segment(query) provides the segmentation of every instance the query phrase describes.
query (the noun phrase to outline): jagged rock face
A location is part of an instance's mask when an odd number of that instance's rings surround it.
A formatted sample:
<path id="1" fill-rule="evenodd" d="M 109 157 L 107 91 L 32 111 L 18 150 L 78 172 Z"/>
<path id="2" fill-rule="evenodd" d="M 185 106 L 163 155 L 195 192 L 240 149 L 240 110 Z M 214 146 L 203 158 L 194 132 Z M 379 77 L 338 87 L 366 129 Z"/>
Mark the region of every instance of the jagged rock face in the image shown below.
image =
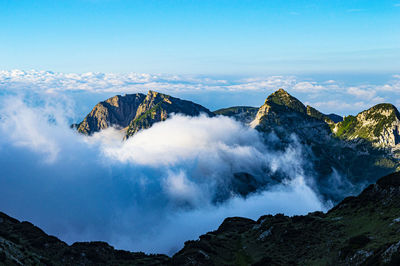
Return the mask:
<path id="1" fill-rule="evenodd" d="M 194 103 L 190 101 L 183 100 L 153 91 L 149 91 L 146 97 L 140 105 L 137 110 L 135 118 L 130 122 L 126 133 L 126 137 L 130 137 L 139 131 L 139 130 L 144 129 L 151 127 L 154 123 L 166 120 L 172 113 L 183 114 L 189 116 L 197 116 L 203 113 L 209 116 L 215 116 L 212 112 L 206 108 L 198 104 Z"/>
<path id="2" fill-rule="evenodd" d="M 214 111 L 213 113 L 217 115 L 221 115 L 230 117 L 245 124 L 250 124 L 255 118 L 259 108 L 246 106 L 235 106 L 233 107 L 225 108 Z"/>
<path id="3" fill-rule="evenodd" d="M 400 143 L 400 115 L 396 107 L 390 104 L 380 104 L 360 113 L 356 116 L 347 116 L 343 121 L 339 123 L 333 128 L 333 132 L 339 137 L 350 140 L 363 139 L 373 143 L 374 146 L 379 147 L 393 148 Z"/>
<path id="4" fill-rule="evenodd" d="M 206 108 L 192 102 L 183 100 L 153 91 L 149 91 L 147 95 L 141 94 L 130 94 L 123 96 L 117 95 L 97 104 L 81 123 L 77 125 L 77 130 L 81 133 L 89 135 L 112 126 L 117 128 L 126 130 L 126 137 L 131 136 L 140 130 L 151 127 L 154 123 L 166 120 L 172 112 L 191 116 L 195 116 L 204 113 L 210 116 L 214 116 L 214 114 Z"/>
<path id="5" fill-rule="evenodd" d="M 327 213 L 316 212 L 303 216 L 288 217 L 281 214 L 261 216 L 257 221 L 238 217 L 227 218 L 218 229 L 201 236 L 198 241 L 187 241 L 184 248 L 173 257 L 172 262 L 178 265 L 400 265 L 400 174 L 396 173 L 381 179 L 374 185 L 369 186 L 357 197 L 349 197 Z"/>
<path id="6" fill-rule="evenodd" d="M 137 111 L 141 103 L 142 103 L 146 96 L 143 94 L 137 93 L 139 94 L 130 94 L 123 96 L 118 95 L 110 98 L 105 101 L 98 103 L 88 115 L 84 119 L 77 127 L 77 130 L 81 133 L 89 135 L 112 126 L 119 128 L 123 128 L 127 127 L 132 120 L 136 117 Z"/>

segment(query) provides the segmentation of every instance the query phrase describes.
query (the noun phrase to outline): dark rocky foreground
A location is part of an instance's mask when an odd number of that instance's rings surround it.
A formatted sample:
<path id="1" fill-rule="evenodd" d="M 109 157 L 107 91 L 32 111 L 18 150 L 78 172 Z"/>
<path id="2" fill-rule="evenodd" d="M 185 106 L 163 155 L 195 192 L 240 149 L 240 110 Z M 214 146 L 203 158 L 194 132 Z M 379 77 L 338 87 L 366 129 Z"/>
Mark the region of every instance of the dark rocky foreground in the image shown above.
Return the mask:
<path id="1" fill-rule="evenodd" d="M 55 237 L 47 235 L 41 230 L 28 222 L 20 222 L 0 212 L 0 264 L 7 265 L 400 265 L 400 173 L 394 173 L 378 180 L 376 184 L 370 185 L 358 197 L 348 197 L 327 213 L 316 212 L 303 216 L 288 217 L 280 214 L 262 216 L 256 221 L 240 217 L 227 218 L 218 229 L 201 236 L 198 241 L 187 241 L 183 249 L 170 258 L 164 255 L 149 255 L 118 250 L 102 242 L 76 243 L 70 246 Z"/>

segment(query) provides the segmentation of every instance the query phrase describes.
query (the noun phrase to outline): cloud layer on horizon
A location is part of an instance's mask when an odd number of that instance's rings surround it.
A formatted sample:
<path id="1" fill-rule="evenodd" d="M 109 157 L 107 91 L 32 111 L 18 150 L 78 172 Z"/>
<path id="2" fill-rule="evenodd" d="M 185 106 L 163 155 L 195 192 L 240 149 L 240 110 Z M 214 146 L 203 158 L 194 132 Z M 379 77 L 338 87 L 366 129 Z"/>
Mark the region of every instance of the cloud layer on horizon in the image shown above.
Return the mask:
<path id="1" fill-rule="evenodd" d="M 273 76 L 242 78 L 220 78 L 200 76 L 164 74 L 151 74 L 129 73 L 122 74 L 108 73 L 62 73 L 47 71 L 29 71 L 14 70 L 10 71 L 0 71 L 0 87 L 2 92 L 17 93 L 22 90 L 33 92 L 38 91 L 56 95 L 68 93 L 73 94 L 79 93 L 100 94 L 111 96 L 116 94 L 146 92 L 150 89 L 180 97 L 187 96 L 195 100 L 199 99 L 203 105 L 212 109 L 210 106 L 217 106 L 217 103 L 207 103 L 204 95 L 200 99 L 200 94 L 207 94 L 207 100 L 221 93 L 227 102 L 230 97 L 237 103 L 238 98 L 248 100 L 242 104 L 260 105 L 268 94 L 279 88 L 284 88 L 304 102 L 320 109 L 324 112 L 334 112 L 345 115 L 357 113 L 378 103 L 387 102 L 400 106 L 400 75 L 394 75 L 388 80 L 381 84 L 362 83 L 361 85 L 354 85 L 335 80 L 316 81 L 312 79 L 301 78 L 294 76 Z"/>

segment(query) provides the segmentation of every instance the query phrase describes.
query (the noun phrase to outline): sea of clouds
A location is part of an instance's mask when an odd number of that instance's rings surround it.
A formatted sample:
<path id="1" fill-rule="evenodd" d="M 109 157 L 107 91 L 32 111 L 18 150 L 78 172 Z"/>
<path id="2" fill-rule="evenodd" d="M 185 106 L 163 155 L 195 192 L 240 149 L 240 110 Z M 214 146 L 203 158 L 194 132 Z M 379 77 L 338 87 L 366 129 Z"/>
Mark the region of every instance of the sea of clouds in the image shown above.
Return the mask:
<path id="1" fill-rule="evenodd" d="M 186 240 L 194 239 L 210 230 L 215 230 L 224 219 L 230 216 L 243 216 L 255 219 L 264 214 L 283 213 L 287 215 L 305 214 L 311 211 L 326 210 L 326 203 L 321 201 L 317 191 L 310 187 L 313 177 L 304 175 L 303 147 L 297 143 L 296 139 L 283 150 L 274 150 L 277 139 L 271 135 L 265 139 L 255 130 L 226 117 L 188 117 L 177 115 L 124 141 L 120 131 L 111 128 L 89 137 L 80 135 L 70 128 L 70 124 L 81 119 L 83 114 L 93 107 L 87 102 L 102 100 L 115 94 L 141 92 L 152 89 L 180 96 L 197 90 L 199 95 L 217 95 L 221 92 L 242 95 L 253 95 L 251 91 L 267 95 L 272 88 L 283 87 L 294 93 L 322 94 L 334 89 L 342 91 L 344 95 L 359 95 L 365 104 L 383 99 L 382 92 L 398 93 L 400 76 L 396 76 L 387 84 L 382 86 L 345 88 L 330 80 L 323 84 L 307 81 L 300 81 L 294 77 L 275 77 L 246 79 L 231 81 L 201 77 L 184 77 L 168 75 L 86 73 L 82 74 L 67 74 L 39 71 L 1 71 L 0 79 L 0 210 L 16 218 L 29 221 L 67 242 L 103 240 L 119 248 L 140 251 L 172 254 L 181 248 Z M 262 184 L 269 184 L 269 174 L 278 172 L 287 178 L 280 184 L 272 183 L 261 190 L 244 198 L 232 190 L 232 181 L 236 172 L 245 172 L 257 177 Z"/>
<path id="2" fill-rule="evenodd" d="M 68 116 L 72 114 L 68 101 L 58 100 L 51 102 L 47 99 L 17 96 L 5 96 L 1 98 L 0 139 L 0 205 L 1 211 L 20 219 L 27 220 L 69 243 L 76 241 L 101 240 L 107 241 L 117 247 L 131 250 L 172 254 L 183 246 L 184 241 L 197 238 L 201 234 L 214 229 L 228 216 L 243 216 L 255 219 L 266 213 L 303 214 L 324 208 L 317 195 L 308 185 L 302 170 L 301 149 L 295 142 L 283 151 L 272 151 L 255 130 L 226 117 L 187 117 L 177 115 L 122 142 L 120 132 L 111 128 L 89 137 L 80 135 L 69 127 Z M 279 185 L 273 185 L 260 192 L 244 198 L 232 193 L 229 186 L 234 172 L 247 172 L 261 176 L 263 169 L 285 172 L 289 178 Z M 215 197 L 223 192 L 225 200 L 216 202 Z"/>

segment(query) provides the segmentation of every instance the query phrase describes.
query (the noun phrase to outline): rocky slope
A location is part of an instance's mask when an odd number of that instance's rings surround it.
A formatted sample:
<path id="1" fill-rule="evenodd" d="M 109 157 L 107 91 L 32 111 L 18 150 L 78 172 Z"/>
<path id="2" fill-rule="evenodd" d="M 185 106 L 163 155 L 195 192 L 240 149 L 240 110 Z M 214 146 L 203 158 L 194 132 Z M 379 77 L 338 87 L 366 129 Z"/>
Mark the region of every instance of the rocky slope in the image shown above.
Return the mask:
<path id="1" fill-rule="evenodd" d="M 250 124 L 267 137 L 272 133 L 280 139 L 280 146 L 274 148 L 283 149 L 293 142 L 293 134 L 295 134 L 295 139 L 303 145 L 303 160 L 309 163 L 304 166 L 305 175 L 314 177 L 315 182 L 309 183 L 326 198 L 335 202 L 342 199 L 331 192 L 335 191 L 339 195 L 354 193 L 358 193 L 365 183 L 375 182 L 377 176 L 382 176 L 400 169 L 400 163 L 390 150 L 386 150 L 376 147 L 372 141 L 356 141 L 344 134 L 338 136 L 346 120 L 336 123 L 328 116 L 323 114 L 311 106 L 306 106 L 281 88 L 270 95 L 259 109 L 255 118 Z M 379 116 L 380 108 L 370 108 L 376 112 L 368 115 L 374 117 Z M 378 130 L 380 124 L 371 124 L 370 131 Z M 379 131 L 386 131 L 390 130 L 384 123 Z M 397 112 L 393 111 L 388 117 L 392 117 Z M 383 112 L 382 117 L 388 113 Z"/>
<path id="2" fill-rule="evenodd" d="M 390 104 L 379 104 L 371 108 L 360 113 L 356 116 L 346 116 L 343 122 L 337 123 L 333 129 L 333 132 L 339 137 L 349 140 L 356 140 L 361 139 L 369 141 L 376 147 L 395 148 L 400 142 L 400 114 L 396 107 Z"/>
<path id="3" fill-rule="evenodd" d="M 90 135 L 103 129 L 113 126 L 120 128 L 124 128 L 128 126 L 131 121 L 136 117 L 137 110 L 140 105 L 143 101 L 145 99 L 146 95 L 139 93 L 135 94 L 130 94 L 122 96 L 118 95 L 110 98 L 105 101 L 98 103 L 92 110 L 84 119 L 82 122 L 76 125 L 78 132 L 85 134 Z"/>
<path id="4" fill-rule="evenodd" d="M 342 202 L 327 213 L 317 212 L 302 216 L 287 217 L 281 214 L 261 216 L 257 221 L 239 217 L 227 218 L 218 229 L 201 236 L 198 241 L 187 241 L 184 248 L 173 257 L 173 263 L 177 265 L 399 265 L 400 261 L 400 174 L 397 173 L 381 178 L 377 183 L 366 188 L 359 196 L 346 198 Z"/>
<path id="5" fill-rule="evenodd" d="M 171 113 L 183 114 L 189 116 L 197 116 L 203 113 L 210 116 L 215 116 L 212 112 L 200 105 L 192 102 L 172 97 L 171 96 L 152 91 L 149 91 L 146 97 L 143 102 L 139 106 L 135 117 L 129 124 L 126 135 L 127 137 L 131 136 L 140 130 L 145 129 L 151 127 L 154 123 L 166 120 Z"/>
<path id="6" fill-rule="evenodd" d="M 55 237 L 47 235 L 42 230 L 28 222 L 20 222 L 0 212 L 0 265 L 159 265 L 166 264 L 170 259 L 164 255 L 147 255 L 141 252 L 135 253 L 115 249 L 106 243 L 102 242 L 85 242 L 75 243 L 70 246 Z"/>
<path id="7" fill-rule="evenodd" d="M 210 116 L 214 116 L 214 114 L 206 108 L 190 101 L 183 100 L 153 91 L 149 91 L 147 95 L 141 94 L 130 94 L 123 96 L 117 95 L 97 104 L 89 114 L 85 117 L 83 121 L 75 126 L 80 133 L 90 135 L 101 130 L 112 126 L 126 131 L 126 137 L 131 136 L 140 130 L 151 127 L 154 123 L 166 120 L 172 113 L 182 114 L 190 116 L 197 116 L 202 113 L 206 114 Z"/>
<path id="8" fill-rule="evenodd" d="M 235 106 L 233 107 L 225 108 L 214 111 L 213 113 L 217 115 L 221 115 L 231 117 L 238 121 L 248 124 L 252 121 L 253 121 L 258 111 L 258 108 L 254 107 L 244 106 Z"/>
<path id="9" fill-rule="evenodd" d="M 256 221 L 239 217 L 227 218 L 216 230 L 201 236 L 195 241 L 187 241 L 183 249 L 170 258 L 164 255 L 149 255 L 116 250 L 104 242 L 96 242 L 76 243 L 70 246 L 56 238 L 48 235 L 28 222 L 20 222 L 0 212 L 0 265 L 7 265 L 399 265 L 400 261 L 400 173 L 394 173 L 378 180 L 376 184 L 370 185 L 358 197 L 348 197 L 327 213 L 315 212 L 304 216 L 266 215 L 261 217 Z"/>
<path id="10" fill-rule="evenodd" d="M 308 135 L 312 129 L 314 131 L 316 130 L 320 132 L 320 136 L 326 134 L 330 131 L 327 124 L 334 124 L 334 122 L 327 116 L 321 113 L 317 110 L 309 106 L 306 106 L 296 98 L 292 96 L 283 89 L 280 89 L 268 96 L 264 104 L 259 109 L 254 120 L 251 122 L 251 126 L 256 128 L 261 131 L 288 131 L 303 135 Z"/>

